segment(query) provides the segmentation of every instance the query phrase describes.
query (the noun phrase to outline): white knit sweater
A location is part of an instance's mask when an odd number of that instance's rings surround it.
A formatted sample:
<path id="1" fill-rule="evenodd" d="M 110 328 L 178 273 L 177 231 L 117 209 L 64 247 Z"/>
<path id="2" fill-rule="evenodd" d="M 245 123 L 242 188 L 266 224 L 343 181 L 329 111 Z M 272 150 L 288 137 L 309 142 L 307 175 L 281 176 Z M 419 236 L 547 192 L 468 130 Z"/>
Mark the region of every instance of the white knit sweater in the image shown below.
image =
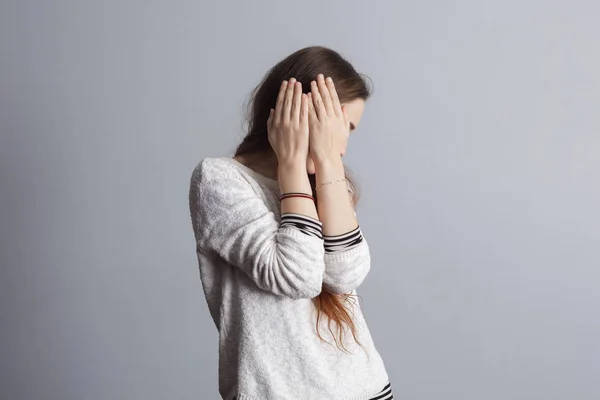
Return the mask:
<path id="1" fill-rule="evenodd" d="M 306 234 L 294 226 L 281 224 L 278 182 L 257 173 L 229 157 L 204 158 L 192 173 L 189 197 L 202 285 L 210 313 L 219 333 L 219 391 L 224 400 L 254 400 L 367 400 L 378 394 L 389 381 L 383 361 L 375 347 L 358 301 L 352 306 L 358 341 L 366 348 L 366 352 L 355 342 L 349 329 L 344 330 L 344 345 L 352 354 L 337 349 L 327 323 L 327 316 L 321 316 L 319 334 L 330 343 L 323 343 L 316 333 L 317 310 L 311 299 L 319 294 L 323 283 L 331 292 L 356 294 L 356 289 L 365 279 L 370 269 L 369 247 L 364 237 L 361 243 L 347 251 L 325 253 L 323 238 Z M 337 327 L 333 322 L 331 328 L 337 335 Z"/>

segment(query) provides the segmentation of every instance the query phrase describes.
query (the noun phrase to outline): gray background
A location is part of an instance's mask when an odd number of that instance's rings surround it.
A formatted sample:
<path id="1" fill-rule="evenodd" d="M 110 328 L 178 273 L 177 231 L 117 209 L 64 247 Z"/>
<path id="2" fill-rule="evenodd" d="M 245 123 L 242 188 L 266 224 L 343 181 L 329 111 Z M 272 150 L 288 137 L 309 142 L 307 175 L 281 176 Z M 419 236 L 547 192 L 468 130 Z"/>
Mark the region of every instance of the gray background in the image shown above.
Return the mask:
<path id="1" fill-rule="evenodd" d="M 359 208 L 360 221 L 372 247 L 372 271 L 360 290 L 371 331 L 387 366 L 397 399 L 565 399 L 600 399 L 600 230 L 600 77 L 600 6 L 594 1 L 394 1 L 351 4 L 346 1 L 256 2 L 4 0 L 0 12 L 0 264 L 0 399 L 215 399 L 217 395 L 217 337 L 201 290 L 187 200 L 188 183 L 192 169 L 203 157 L 229 154 L 240 138 L 241 104 L 268 68 L 292 51 L 317 43 L 338 49 L 376 82 L 363 122 L 351 140 L 347 161 L 362 182 L 363 198 Z"/>

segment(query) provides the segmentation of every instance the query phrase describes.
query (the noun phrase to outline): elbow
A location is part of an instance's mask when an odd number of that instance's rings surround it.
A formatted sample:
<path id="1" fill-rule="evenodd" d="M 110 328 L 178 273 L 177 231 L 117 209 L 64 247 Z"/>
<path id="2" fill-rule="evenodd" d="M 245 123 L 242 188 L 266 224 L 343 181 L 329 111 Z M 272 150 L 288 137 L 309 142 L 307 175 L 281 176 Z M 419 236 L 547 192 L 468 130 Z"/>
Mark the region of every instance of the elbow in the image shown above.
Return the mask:
<path id="1" fill-rule="evenodd" d="M 366 263 L 361 266 L 361 268 L 356 270 L 354 274 L 350 273 L 339 275 L 329 275 L 327 273 L 324 277 L 324 287 L 330 292 L 336 294 L 345 294 L 350 293 L 357 289 L 365 280 L 370 270 L 370 263 Z"/>
<path id="2" fill-rule="evenodd" d="M 356 289 L 364 282 L 370 271 L 371 267 L 371 259 L 368 249 L 365 245 L 362 250 L 356 249 L 352 255 L 353 251 L 343 254 L 331 255 L 326 257 L 325 270 L 323 282 L 327 290 L 335 294 L 341 294 L 350 293 Z"/>

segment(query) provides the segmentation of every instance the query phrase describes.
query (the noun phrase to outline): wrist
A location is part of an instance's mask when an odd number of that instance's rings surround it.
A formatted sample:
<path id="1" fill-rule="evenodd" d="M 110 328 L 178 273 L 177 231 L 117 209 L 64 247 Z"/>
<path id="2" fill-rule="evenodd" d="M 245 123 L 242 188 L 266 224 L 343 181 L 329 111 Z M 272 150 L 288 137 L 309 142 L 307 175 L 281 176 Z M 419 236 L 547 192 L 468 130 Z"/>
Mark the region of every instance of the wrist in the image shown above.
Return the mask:
<path id="1" fill-rule="evenodd" d="M 277 170 L 277 178 L 281 193 L 290 193 L 288 192 L 305 193 L 310 194 L 312 192 L 306 166 L 306 159 L 302 163 L 298 162 L 287 162 L 279 164 Z"/>
<path id="2" fill-rule="evenodd" d="M 313 160 L 315 165 L 315 169 L 317 174 L 321 171 L 329 171 L 344 170 L 344 167 L 341 155 L 337 154 L 338 155 L 332 155 L 317 157 Z"/>
<path id="3" fill-rule="evenodd" d="M 307 175 L 306 164 L 306 159 L 289 159 L 291 160 L 286 160 L 278 162 L 277 167 L 277 171 L 279 178 L 283 175 L 292 175 L 297 176 L 302 174 Z"/>

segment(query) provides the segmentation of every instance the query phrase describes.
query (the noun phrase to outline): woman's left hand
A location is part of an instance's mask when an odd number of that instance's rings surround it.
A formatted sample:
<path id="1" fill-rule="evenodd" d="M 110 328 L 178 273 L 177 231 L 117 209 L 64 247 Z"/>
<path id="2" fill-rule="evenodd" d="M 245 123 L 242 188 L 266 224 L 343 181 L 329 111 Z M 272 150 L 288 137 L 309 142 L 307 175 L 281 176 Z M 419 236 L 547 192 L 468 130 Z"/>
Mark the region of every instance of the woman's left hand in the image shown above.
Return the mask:
<path id="1" fill-rule="evenodd" d="M 311 91 L 308 95 L 309 111 L 308 115 L 309 129 L 309 147 L 310 155 L 314 162 L 340 157 L 343 149 L 346 145 L 350 131 L 349 122 L 345 109 L 340 103 L 334 84 L 331 78 L 325 79 L 323 75 L 319 74 L 316 81 L 311 81 Z"/>

